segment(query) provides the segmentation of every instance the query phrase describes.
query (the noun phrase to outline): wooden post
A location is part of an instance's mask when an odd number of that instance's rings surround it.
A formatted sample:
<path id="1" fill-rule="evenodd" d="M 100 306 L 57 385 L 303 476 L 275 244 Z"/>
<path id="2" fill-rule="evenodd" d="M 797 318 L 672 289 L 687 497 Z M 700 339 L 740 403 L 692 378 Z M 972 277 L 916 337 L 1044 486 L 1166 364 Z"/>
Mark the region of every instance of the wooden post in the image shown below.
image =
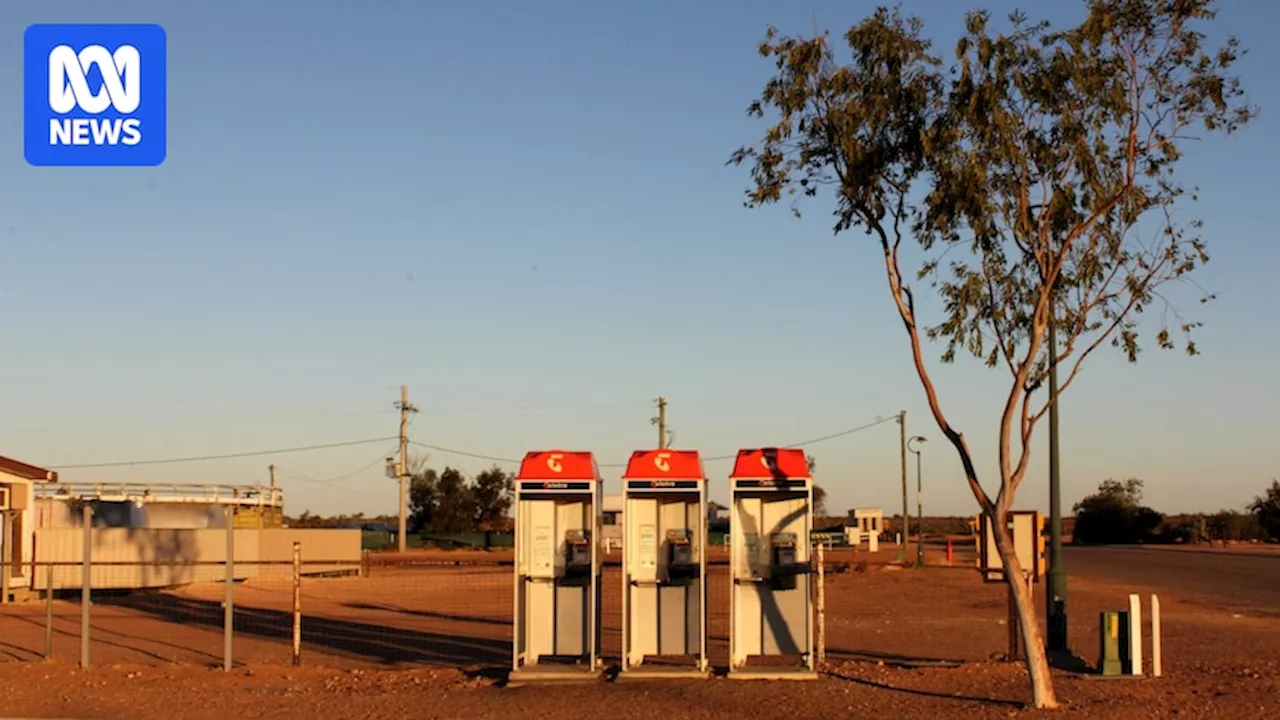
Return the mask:
<path id="1" fill-rule="evenodd" d="M 293 542 L 293 632 L 292 663 L 295 667 L 300 665 L 301 638 L 301 581 L 302 559 L 300 542 Z"/>
<path id="2" fill-rule="evenodd" d="M 45 659 L 49 660 L 53 658 L 53 623 L 54 619 L 53 610 L 53 566 L 51 562 L 46 565 L 46 583 L 45 581 L 46 607 L 45 644 Z"/>
<path id="3" fill-rule="evenodd" d="M 80 663 L 82 668 L 88 668 L 90 663 L 90 621 L 91 587 L 92 517 L 90 505 L 86 500 L 82 507 L 82 526 L 83 530 L 81 607 L 81 656 Z"/>
<path id="4" fill-rule="evenodd" d="M 1151 594 L 1151 603 L 1152 667 L 1152 677 L 1162 677 L 1162 651 L 1160 606 L 1157 594 Z"/>
<path id="5" fill-rule="evenodd" d="M 233 666 L 234 608 L 234 557 L 235 547 L 234 524 L 234 508 L 229 505 L 224 507 L 224 518 L 226 526 L 225 573 L 224 628 L 224 656 L 223 661 L 224 671 L 230 671 Z"/>
<path id="6" fill-rule="evenodd" d="M 1013 588 L 1011 583 L 1008 587 L 1007 600 L 1007 633 L 1008 639 L 1007 658 L 1011 661 L 1020 659 L 1020 652 L 1019 633 L 1020 627 Z"/>

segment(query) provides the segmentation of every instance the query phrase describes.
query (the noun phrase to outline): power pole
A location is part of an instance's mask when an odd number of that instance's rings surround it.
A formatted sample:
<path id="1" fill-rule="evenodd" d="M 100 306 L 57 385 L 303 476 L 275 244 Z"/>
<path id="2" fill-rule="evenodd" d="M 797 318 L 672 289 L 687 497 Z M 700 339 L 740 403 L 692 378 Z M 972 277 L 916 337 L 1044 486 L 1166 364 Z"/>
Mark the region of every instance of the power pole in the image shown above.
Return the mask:
<path id="1" fill-rule="evenodd" d="M 269 472 L 269 484 L 270 488 L 274 490 L 276 487 L 276 479 L 275 468 L 274 464 L 270 464 L 268 468 Z"/>
<path id="2" fill-rule="evenodd" d="M 900 459 L 902 490 L 902 536 L 897 553 L 899 562 L 905 562 L 905 548 L 909 535 L 909 513 L 907 455 L 907 443 L 906 410 L 901 410 L 898 416 L 898 423 L 900 427 Z"/>
<path id="3" fill-rule="evenodd" d="M 1055 316 L 1051 311 L 1048 333 L 1048 343 L 1051 356 L 1048 381 L 1050 398 L 1049 417 L 1049 492 L 1050 496 L 1049 547 L 1046 600 L 1047 628 L 1047 649 L 1052 652 L 1065 652 L 1068 648 L 1067 621 L 1067 576 L 1062 560 L 1061 488 L 1059 447 L 1058 378 L 1056 362 L 1057 352 Z"/>
<path id="4" fill-rule="evenodd" d="M 398 531 L 397 535 L 399 552 L 404 553 L 407 548 L 407 536 L 408 481 L 409 477 L 408 464 L 408 442 L 407 429 L 410 414 L 418 412 L 417 408 L 409 403 L 407 386 L 401 385 L 401 400 L 397 405 L 400 411 L 399 450 L 399 462 L 396 469 L 399 482 L 399 498 Z"/>
<path id="5" fill-rule="evenodd" d="M 651 419 L 651 424 L 655 424 L 658 429 L 658 449 L 665 449 L 668 445 L 666 414 L 667 401 L 665 396 L 661 396 L 657 399 L 658 415 Z"/>

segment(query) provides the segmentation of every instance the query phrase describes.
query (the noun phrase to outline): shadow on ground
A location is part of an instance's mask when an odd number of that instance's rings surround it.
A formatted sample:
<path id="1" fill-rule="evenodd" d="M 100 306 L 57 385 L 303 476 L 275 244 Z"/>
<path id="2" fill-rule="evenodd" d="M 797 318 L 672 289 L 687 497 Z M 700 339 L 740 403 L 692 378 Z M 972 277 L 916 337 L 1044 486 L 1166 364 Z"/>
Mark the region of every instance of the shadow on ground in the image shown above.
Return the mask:
<path id="1" fill-rule="evenodd" d="M 456 614 L 419 610 L 413 610 L 389 605 L 364 603 L 344 603 L 344 607 L 360 610 L 382 611 L 403 614 L 412 616 L 454 621 L 506 626 L 512 626 L 512 619 L 497 619 L 489 617 Z"/>
<path id="2" fill-rule="evenodd" d="M 510 659 L 510 642 L 503 640 L 443 634 L 314 616 L 304 616 L 302 626 L 304 649 L 326 648 L 330 654 L 386 664 L 418 663 L 467 668 L 479 665 L 501 665 Z M 203 626 L 220 630 L 224 626 L 220 602 L 165 595 L 151 595 L 141 597 L 108 599 L 101 603 L 125 608 L 173 622 L 180 617 L 183 624 Z M 235 636 L 251 636 L 288 642 L 292 639 L 292 613 L 237 604 L 234 619 Z"/>
<path id="3" fill-rule="evenodd" d="M 855 650 L 828 648 L 826 652 L 828 659 L 854 661 L 875 662 L 890 666 L 909 668 L 932 667 L 954 668 L 963 665 L 966 661 L 958 659 L 910 656 L 863 650 Z"/>
<path id="4" fill-rule="evenodd" d="M 826 676 L 833 679 L 879 689 L 925 697 L 949 700 L 960 700 L 978 703 L 985 705 L 1014 708 L 1023 708 L 1026 704 L 1019 702 L 986 697 L 979 697 L 914 689 L 904 688 L 870 680 L 848 676 L 837 672 L 827 672 Z"/>

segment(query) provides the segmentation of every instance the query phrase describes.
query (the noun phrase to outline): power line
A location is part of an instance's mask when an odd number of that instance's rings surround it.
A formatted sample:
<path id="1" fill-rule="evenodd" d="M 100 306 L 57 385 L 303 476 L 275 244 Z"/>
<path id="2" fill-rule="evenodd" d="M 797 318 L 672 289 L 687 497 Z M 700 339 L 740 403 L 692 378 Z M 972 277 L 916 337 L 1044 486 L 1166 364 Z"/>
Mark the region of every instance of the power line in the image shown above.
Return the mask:
<path id="1" fill-rule="evenodd" d="M 399 439 L 395 436 L 361 440 L 267 450 L 235 453 L 145 460 L 59 465 L 48 466 L 56 470 L 101 468 L 198 462 L 303 452 L 334 448 L 347 447 Z"/>
<path id="2" fill-rule="evenodd" d="M 346 473 L 322 479 L 317 479 L 287 468 L 277 468 L 281 473 L 303 482 L 324 485 L 330 484 L 353 477 L 368 470 L 376 465 L 384 464 L 386 457 L 394 454 L 395 448 L 381 454 L 374 460 L 356 469 Z"/>
<path id="3" fill-rule="evenodd" d="M 799 448 L 821 443 L 867 430 L 891 422 L 896 422 L 897 414 L 891 416 L 878 418 L 875 421 L 830 434 L 782 446 L 784 448 Z M 506 464 L 519 465 L 522 460 L 493 455 L 464 451 L 425 443 L 410 439 L 408 443 L 443 453 Z M 736 459 L 737 452 L 728 454 L 703 457 L 703 462 L 715 462 Z M 598 465 L 602 468 L 616 468 L 625 467 L 627 463 L 608 463 Z"/>
<path id="4" fill-rule="evenodd" d="M 464 451 L 438 446 L 410 439 L 410 444 L 449 454 L 501 463 L 514 464 L 519 465 L 521 460 Z"/>
<path id="5" fill-rule="evenodd" d="M 397 440 L 399 436 L 389 436 L 368 439 L 256 451 L 169 458 L 111 462 L 52 465 L 47 467 L 55 470 L 88 469 L 201 462 L 295 453 L 354 446 Z M 897 415 L 885 418 L 834 433 L 782 446 L 786 448 L 799 448 L 821 443 L 867 430 L 886 423 L 895 421 Z M 522 460 L 488 454 L 471 452 L 410 440 L 410 444 L 449 454 L 500 463 L 518 465 Z M 704 462 L 714 462 L 735 459 L 736 453 L 704 457 Z M 625 467 L 625 463 L 609 463 L 600 466 L 610 468 Z M 337 479 L 341 479 L 365 470 L 367 466 Z"/>

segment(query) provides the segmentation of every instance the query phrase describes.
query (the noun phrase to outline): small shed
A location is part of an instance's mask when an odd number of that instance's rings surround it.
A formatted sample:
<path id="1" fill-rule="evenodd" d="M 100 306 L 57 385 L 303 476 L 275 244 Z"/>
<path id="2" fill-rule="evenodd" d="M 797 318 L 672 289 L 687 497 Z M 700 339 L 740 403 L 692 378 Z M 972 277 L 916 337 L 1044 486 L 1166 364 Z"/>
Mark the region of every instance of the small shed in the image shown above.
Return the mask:
<path id="1" fill-rule="evenodd" d="M 861 533 L 870 533 L 878 536 L 883 533 L 883 508 L 857 508 L 849 512 L 849 519 L 847 526 Z"/>

